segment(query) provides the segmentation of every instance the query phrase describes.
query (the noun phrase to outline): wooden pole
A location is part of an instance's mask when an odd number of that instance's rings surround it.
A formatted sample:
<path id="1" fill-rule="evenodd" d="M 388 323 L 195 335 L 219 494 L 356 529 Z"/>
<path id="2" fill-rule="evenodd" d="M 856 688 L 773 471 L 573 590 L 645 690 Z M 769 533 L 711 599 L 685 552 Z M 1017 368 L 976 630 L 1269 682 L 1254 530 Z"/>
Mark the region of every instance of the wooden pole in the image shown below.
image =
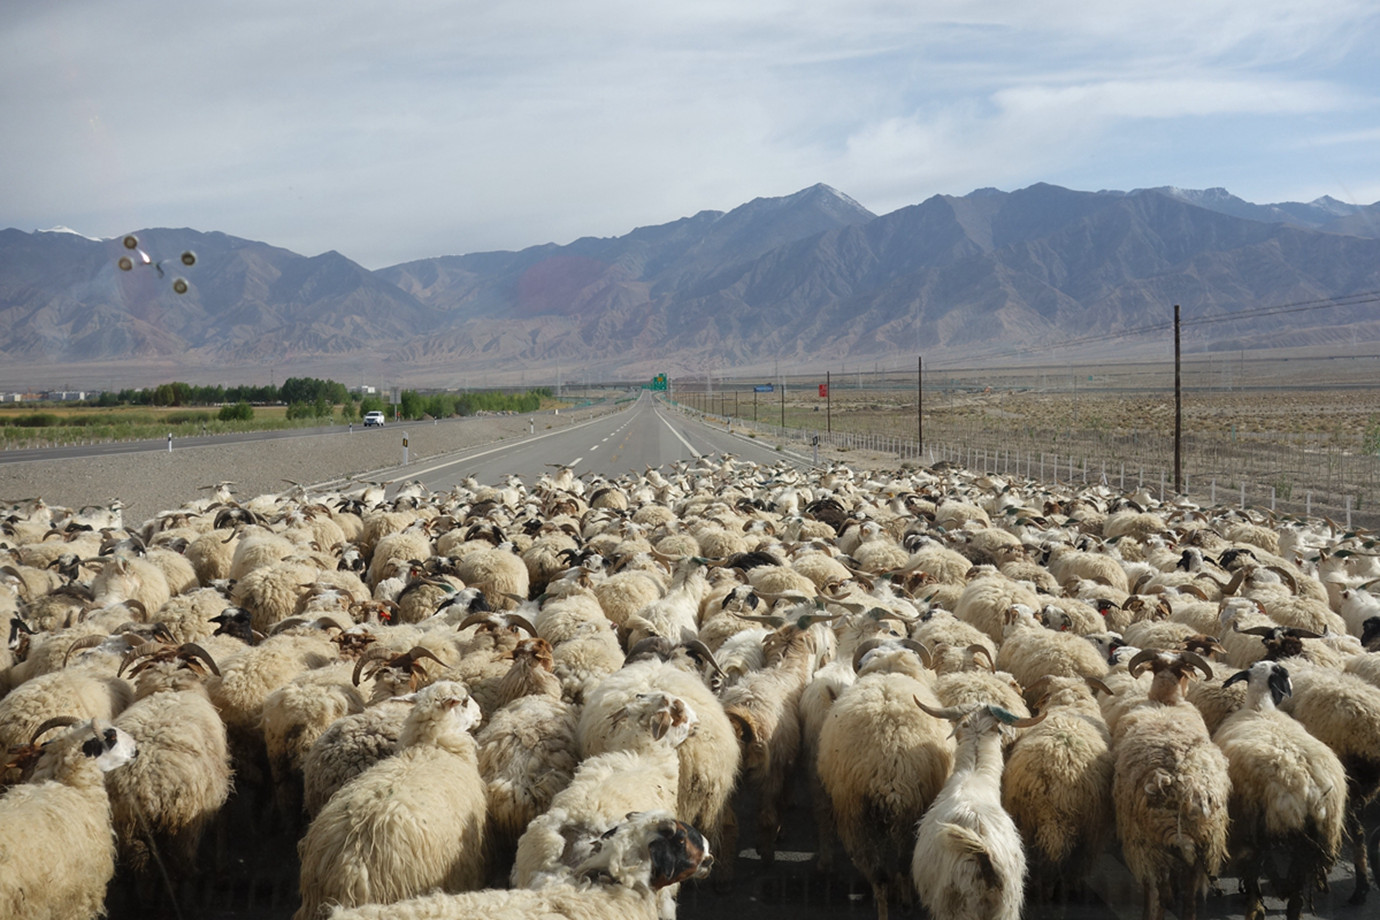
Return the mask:
<path id="1" fill-rule="evenodd" d="M 780 412 L 780 423 L 783 430 L 783 435 L 784 437 L 785 421 L 785 393 L 786 387 L 782 378 L 781 385 Z"/>
<path id="2" fill-rule="evenodd" d="M 1175 410 L 1174 433 L 1174 486 L 1176 494 L 1182 494 L 1183 488 L 1181 441 L 1182 435 L 1181 350 L 1180 327 L 1180 305 L 1174 304 L 1174 390 Z"/>
<path id="3" fill-rule="evenodd" d="M 831 380 L 830 372 L 826 371 L 826 382 L 825 386 L 826 404 L 826 418 L 827 432 L 831 434 L 832 430 L 831 415 L 831 403 L 832 399 Z"/>
<path id="4" fill-rule="evenodd" d="M 917 451 L 923 451 L 923 357 L 918 355 L 917 360 Z"/>

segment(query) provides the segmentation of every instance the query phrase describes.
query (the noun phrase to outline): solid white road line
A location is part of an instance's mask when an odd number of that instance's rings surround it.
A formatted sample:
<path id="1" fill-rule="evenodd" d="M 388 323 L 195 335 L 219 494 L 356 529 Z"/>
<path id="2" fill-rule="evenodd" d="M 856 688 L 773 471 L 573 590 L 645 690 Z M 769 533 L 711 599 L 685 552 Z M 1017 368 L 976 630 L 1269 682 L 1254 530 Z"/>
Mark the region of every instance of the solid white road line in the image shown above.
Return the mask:
<path id="1" fill-rule="evenodd" d="M 691 453 L 696 458 L 703 456 L 669 423 L 670 422 L 657 411 L 657 416 L 675 436 Z"/>

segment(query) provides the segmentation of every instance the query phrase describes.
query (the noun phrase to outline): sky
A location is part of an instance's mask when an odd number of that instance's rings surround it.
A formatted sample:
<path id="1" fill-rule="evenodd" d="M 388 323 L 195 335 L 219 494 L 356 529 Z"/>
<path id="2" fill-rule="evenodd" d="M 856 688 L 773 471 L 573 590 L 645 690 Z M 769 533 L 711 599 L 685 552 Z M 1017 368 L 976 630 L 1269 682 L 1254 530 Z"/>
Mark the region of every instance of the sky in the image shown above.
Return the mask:
<path id="1" fill-rule="evenodd" d="M 149 227 L 190 227 L 268 242 L 308 256 L 334 249 L 371 269 L 415 259 L 609 236 L 826 182 L 879 214 L 941 195 L 1048 182 L 1079 190 L 1221 186 L 1255 203 L 1331 197 L 1361 205 L 1380 199 L 1380 6 L 1372 0 L 1124 0 L 1100 5 L 1081 0 L 482 0 L 241 0 L 232 4 L 202 0 L 10 0 L 0 6 L 0 225 L 27 231 L 65 226 L 97 238 Z"/>

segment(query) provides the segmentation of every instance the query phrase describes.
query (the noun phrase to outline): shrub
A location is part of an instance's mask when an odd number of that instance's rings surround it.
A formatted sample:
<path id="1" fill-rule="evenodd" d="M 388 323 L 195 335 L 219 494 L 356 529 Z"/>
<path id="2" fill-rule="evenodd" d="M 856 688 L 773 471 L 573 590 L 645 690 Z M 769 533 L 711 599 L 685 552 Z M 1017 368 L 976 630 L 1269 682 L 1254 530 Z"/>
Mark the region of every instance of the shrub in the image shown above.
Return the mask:
<path id="1" fill-rule="evenodd" d="M 248 421 L 253 419 L 254 411 L 248 402 L 241 401 L 236 403 L 222 406 L 218 414 L 219 421 Z"/>

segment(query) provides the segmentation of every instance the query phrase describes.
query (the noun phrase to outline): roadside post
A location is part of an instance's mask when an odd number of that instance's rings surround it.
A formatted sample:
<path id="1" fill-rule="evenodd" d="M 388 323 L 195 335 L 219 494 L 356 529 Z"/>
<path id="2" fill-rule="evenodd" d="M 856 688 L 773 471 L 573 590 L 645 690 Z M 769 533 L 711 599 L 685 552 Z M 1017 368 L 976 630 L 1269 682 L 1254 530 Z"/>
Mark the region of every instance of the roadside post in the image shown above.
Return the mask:
<path id="1" fill-rule="evenodd" d="M 409 462 L 409 440 L 406 432 L 404 430 L 402 439 L 403 455 L 402 465 L 407 466 Z"/>

